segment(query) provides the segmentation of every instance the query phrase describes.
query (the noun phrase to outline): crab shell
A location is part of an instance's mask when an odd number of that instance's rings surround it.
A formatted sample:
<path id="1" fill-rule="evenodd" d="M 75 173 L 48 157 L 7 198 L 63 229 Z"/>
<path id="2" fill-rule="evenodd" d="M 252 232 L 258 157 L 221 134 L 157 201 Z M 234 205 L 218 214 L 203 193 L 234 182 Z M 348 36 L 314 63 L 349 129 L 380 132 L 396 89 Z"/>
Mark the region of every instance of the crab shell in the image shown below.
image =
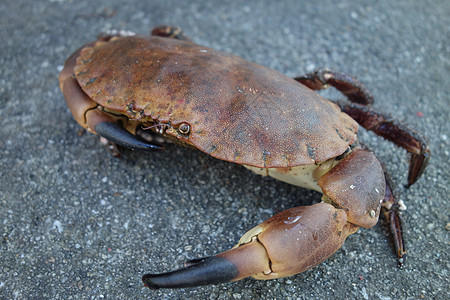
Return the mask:
<path id="1" fill-rule="evenodd" d="M 136 125 L 125 127 L 133 133 L 139 125 L 148 126 L 155 125 L 165 127 L 164 135 L 173 137 L 219 159 L 260 168 L 280 168 L 314 164 L 341 155 L 356 139 L 357 123 L 334 104 L 296 81 L 274 70 L 246 61 L 240 57 L 197 45 L 189 41 L 158 37 L 131 36 L 112 38 L 109 42 L 99 41 L 86 45 L 73 54 L 68 60 L 59 79 L 74 75 L 85 94 L 98 104 L 97 108 L 107 112 L 112 115 L 125 116 L 126 121 Z M 95 133 L 95 128 L 89 128 L 83 116 L 74 112 L 77 122 Z M 189 132 L 180 129 L 180 124 L 189 125 Z"/>

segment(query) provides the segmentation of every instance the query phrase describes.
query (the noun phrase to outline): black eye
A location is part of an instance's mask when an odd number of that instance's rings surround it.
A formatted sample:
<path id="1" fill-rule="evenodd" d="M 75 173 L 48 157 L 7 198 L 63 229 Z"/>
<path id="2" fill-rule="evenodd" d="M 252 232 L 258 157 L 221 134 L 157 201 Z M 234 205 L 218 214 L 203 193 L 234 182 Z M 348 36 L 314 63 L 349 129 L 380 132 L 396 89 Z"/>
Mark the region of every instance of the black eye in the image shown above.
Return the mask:
<path id="1" fill-rule="evenodd" d="M 181 134 L 186 135 L 188 135 L 190 131 L 190 125 L 186 123 L 181 123 L 178 128 L 178 130 Z"/>

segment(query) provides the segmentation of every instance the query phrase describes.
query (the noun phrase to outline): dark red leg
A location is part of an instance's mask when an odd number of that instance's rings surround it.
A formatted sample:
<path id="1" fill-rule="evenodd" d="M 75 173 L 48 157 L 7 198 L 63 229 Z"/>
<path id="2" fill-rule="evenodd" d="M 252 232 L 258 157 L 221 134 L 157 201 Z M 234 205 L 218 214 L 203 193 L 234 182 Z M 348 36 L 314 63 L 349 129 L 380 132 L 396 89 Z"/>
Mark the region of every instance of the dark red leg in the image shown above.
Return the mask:
<path id="1" fill-rule="evenodd" d="M 293 78 L 302 84 L 314 90 L 326 89 L 328 86 L 332 86 L 338 90 L 348 98 L 352 102 L 353 102 L 365 105 L 371 105 L 375 100 L 365 85 L 358 81 L 358 80 L 347 74 L 335 72 L 330 70 L 321 68 L 313 72 L 300 77 Z"/>
<path id="2" fill-rule="evenodd" d="M 406 255 L 406 249 L 403 237 L 402 225 L 401 224 L 401 219 L 399 215 L 399 210 L 401 206 L 394 196 L 392 190 L 390 181 L 389 177 L 385 172 L 386 182 L 386 186 L 385 197 L 382 206 L 382 212 L 383 212 L 390 232 L 398 259 L 398 264 L 400 268 L 405 261 Z"/>
<path id="3" fill-rule="evenodd" d="M 156 27 L 151 31 L 151 35 L 156 36 L 172 38 L 182 40 L 188 40 L 190 39 L 186 37 L 181 29 L 177 27 L 173 26 L 161 25 L 163 26 Z"/>
<path id="4" fill-rule="evenodd" d="M 422 137 L 405 126 L 394 120 L 389 116 L 380 113 L 369 107 L 355 103 L 351 103 L 337 102 L 341 109 L 366 129 L 372 131 L 411 153 L 410 166 L 408 176 L 408 181 L 406 187 L 410 186 L 418 180 L 423 173 L 427 165 L 430 156 L 430 152 L 425 141 Z"/>

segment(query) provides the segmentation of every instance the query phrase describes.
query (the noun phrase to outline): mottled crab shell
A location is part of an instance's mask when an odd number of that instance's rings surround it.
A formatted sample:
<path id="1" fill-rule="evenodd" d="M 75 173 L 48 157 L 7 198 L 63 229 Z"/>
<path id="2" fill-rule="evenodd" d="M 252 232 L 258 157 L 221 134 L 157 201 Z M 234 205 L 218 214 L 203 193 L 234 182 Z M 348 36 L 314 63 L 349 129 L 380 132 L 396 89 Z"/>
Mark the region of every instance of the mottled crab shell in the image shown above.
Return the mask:
<path id="1" fill-rule="evenodd" d="M 342 154 L 356 139 L 357 123 L 335 105 L 294 80 L 274 70 L 246 61 L 240 57 L 200 46 L 193 43 L 169 38 L 134 36 L 115 38 L 107 42 L 99 42 L 82 50 L 74 71 L 76 78 L 84 92 L 98 104 L 108 109 L 125 115 L 130 119 L 146 122 L 166 123 L 172 129 L 182 123 L 188 123 L 191 128 L 189 135 L 185 137 L 175 130 L 166 131 L 218 159 L 263 168 L 308 165 L 324 161 Z"/>

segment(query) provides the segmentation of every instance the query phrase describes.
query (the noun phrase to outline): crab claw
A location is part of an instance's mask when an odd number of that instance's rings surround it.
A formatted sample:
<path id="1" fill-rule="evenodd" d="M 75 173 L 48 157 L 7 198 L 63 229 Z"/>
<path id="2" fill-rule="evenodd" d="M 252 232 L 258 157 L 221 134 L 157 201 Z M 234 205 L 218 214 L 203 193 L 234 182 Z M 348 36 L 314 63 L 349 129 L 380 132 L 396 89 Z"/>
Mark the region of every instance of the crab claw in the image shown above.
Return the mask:
<path id="1" fill-rule="evenodd" d="M 140 139 L 128 131 L 111 116 L 105 112 L 97 108 L 98 104 L 88 97 L 88 95 L 83 91 L 78 82 L 72 75 L 75 62 L 76 56 L 72 55 L 67 61 L 64 69 L 60 76 L 60 86 L 69 107 L 77 122 L 84 128 L 93 133 L 96 133 L 110 141 L 130 149 L 151 150 L 160 150 L 164 148 L 160 145 L 148 143 Z"/>
<path id="2" fill-rule="evenodd" d="M 120 145 L 130 149 L 136 149 L 148 151 L 155 150 L 162 150 L 164 147 L 154 144 L 152 144 L 142 141 L 125 129 L 124 127 L 117 123 L 111 122 L 99 122 L 95 127 L 95 131 L 101 136 L 112 142 Z"/>
<path id="3" fill-rule="evenodd" d="M 246 233 L 235 247 L 227 251 L 212 257 L 191 261 L 189 266 L 176 271 L 159 274 L 147 274 L 142 277 L 144 284 L 151 289 L 166 288 L 180 288 L 236 281 L 251 276 L 257 279 L 271 279 L 285 277 L 297 274 L 307 270 L 317 265 L 329 257 L 342 246 L 347 236 L 357 231 L 358 226 L 347 222 L 347 214 L 343 210 L 326 203 L 319 203 L 308 207 L 298 207 L 286 210 L 274 216 Z"/>

